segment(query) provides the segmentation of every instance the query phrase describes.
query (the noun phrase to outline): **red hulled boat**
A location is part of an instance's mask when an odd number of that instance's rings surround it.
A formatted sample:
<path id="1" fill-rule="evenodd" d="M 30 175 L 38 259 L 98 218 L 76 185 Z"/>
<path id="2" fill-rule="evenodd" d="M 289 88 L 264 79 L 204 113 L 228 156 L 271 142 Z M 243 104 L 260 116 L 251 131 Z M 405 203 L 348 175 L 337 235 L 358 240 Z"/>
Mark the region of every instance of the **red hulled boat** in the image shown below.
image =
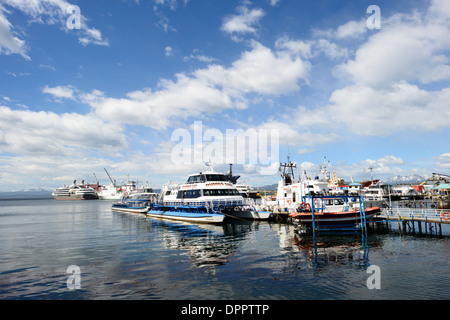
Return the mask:
<path id="1" fill-rule="evenodd" d="M 337 223 L 335 224 L 344 223 L 358 223 L 361 219 L 361 215 L 359 211 L 351 210 L 353 211 L 327 212 L 319 212 L 321 211 L 314 212 L 314 222 L 325 222 L 328 224 Z M 289 214 L 289 216 L 301 223 L 306 223 L 304 224 L 312 223 L 313 216 L 312 211 L 302 211 Z M 368 220 L 380 212 L 380 207 L 373 207 L 365 209 L 365 216 L 366 220 Z"/>

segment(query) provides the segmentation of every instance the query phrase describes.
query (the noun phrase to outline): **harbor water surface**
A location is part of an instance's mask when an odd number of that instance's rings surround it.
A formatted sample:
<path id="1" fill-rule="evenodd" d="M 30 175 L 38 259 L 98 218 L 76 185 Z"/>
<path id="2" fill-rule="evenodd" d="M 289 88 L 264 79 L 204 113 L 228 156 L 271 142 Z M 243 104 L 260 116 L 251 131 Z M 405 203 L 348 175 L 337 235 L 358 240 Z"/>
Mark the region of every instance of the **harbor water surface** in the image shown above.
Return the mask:
<path id="1" fill-rule="evenodd" d="M 434 299 L 441 300 L 450 298 L 450 231 L 447 225 L 443 225 L 443 236 L 400 235 L 395 228 L 369 233 L 366 238 L 359 232 L 346 235 L 319 235 L 315 237 L 301 232 L 298 226 L 280 223 L 232 221 L 216 226 L 186 224 L 159 220 L 141 215 L 111 212 L 111 201 L 58 201 L 51 199 L 35 200 L 0 200 L 0 299 L 106 299 L 245 300 L 262 299 L 266 300 L 353 299 L 357 300 L 376 299 Z M 71 276 L 68 272 L 68 266 L 79 266 L 79 289 L 72 289 L 68 281 Z M 367 287 L 373 273 L 368 273 L 369 266 L 379 266 L 379 289 Z"/>

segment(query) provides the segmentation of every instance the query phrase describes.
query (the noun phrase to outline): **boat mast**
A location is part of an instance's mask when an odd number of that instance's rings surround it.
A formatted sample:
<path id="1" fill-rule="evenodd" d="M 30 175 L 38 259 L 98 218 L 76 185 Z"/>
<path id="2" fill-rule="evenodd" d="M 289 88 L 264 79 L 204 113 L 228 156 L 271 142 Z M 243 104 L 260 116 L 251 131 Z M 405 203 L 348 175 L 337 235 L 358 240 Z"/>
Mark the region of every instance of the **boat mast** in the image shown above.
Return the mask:
<path id="1" fill-rule="evenodd" d="M 288 162 L 286 163 L 280 164 L 279 172 L 280 171 L 282 171 L 281 177 L 284 179 L 286 185 L 290 184 L 294 182 L 295 182 L 294 172 L 294 168 L 296 168 L 296 164 L 291 162 L 290 159 L 289 155 L 288 157 Z M 283 168 L 283 170 L 280 169 Z"/>

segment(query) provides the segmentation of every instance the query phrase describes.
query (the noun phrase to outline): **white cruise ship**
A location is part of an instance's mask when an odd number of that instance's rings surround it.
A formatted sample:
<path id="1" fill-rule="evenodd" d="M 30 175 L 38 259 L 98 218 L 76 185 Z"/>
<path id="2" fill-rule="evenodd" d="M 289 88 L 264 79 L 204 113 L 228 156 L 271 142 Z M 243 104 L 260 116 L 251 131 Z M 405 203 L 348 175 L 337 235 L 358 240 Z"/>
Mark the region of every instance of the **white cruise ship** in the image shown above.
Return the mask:
<path id="1" fill-rule="evenodd" d="M 84 185 L 76 185 L 76 179 L 71 186 L 66 186 L 55 189 L 52 194 L 53 198 L 57 200 L 90 200 L 99 198 L 97 192 L 93 189 L 89 187 L 85 187 Z"/>

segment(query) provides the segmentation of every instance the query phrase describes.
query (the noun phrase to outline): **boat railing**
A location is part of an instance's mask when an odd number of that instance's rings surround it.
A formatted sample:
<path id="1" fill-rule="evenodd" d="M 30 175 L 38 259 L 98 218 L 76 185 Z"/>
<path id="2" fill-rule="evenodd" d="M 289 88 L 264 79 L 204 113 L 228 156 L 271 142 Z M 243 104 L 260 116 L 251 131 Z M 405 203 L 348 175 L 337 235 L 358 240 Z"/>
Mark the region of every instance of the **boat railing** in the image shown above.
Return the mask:
<path id="1" fill-rule="evenodd" d="M 192 200 L 188 201 L 183 200 L 181 201 L 157 201 L 153 207 L 157 207 L 163 210 L 170 207 L 175 210 L 196 210 L 196 208 L 200 208 L 205 209 L 209 212 L 213 212 L 218 213 L 225 209 L 226 210 L 238 210 L 238 208 L 245 210 L 249 208 L 252 210 L 257 211 L 255 207 L 255 203 L 253 199 L 242 198 L 244 199 L 218 199 L 195 201 Z"/>

